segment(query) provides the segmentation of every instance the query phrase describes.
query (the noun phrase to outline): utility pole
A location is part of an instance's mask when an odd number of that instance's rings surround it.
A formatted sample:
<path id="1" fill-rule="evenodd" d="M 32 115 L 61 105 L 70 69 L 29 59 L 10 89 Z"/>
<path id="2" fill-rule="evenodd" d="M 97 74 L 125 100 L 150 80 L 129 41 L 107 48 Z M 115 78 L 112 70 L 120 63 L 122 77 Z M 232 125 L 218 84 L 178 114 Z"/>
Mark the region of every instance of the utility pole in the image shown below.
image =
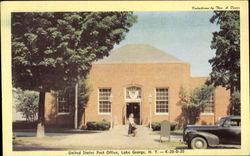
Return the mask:
<path id="1" fill-rule="evenodd" d="M 74 117 L 75 122 L 74 126 L 75 124 L 75 128 L 76 130 L 78 126 L 77 122 L 78 124 L 78 83 L 76 83 L 75 88 L 75 117 L 74 115 L 75 119 Z"/>
<path id="2" fill-rule="evenodd" d="M 150 106 L 150 110 L 149 114 L 150 112 L 149 117 L 149 121 L 150 131 L 152 128 L 152 100 L 153 96 L 150 94 L 149 93 L 148 100 Z"/>

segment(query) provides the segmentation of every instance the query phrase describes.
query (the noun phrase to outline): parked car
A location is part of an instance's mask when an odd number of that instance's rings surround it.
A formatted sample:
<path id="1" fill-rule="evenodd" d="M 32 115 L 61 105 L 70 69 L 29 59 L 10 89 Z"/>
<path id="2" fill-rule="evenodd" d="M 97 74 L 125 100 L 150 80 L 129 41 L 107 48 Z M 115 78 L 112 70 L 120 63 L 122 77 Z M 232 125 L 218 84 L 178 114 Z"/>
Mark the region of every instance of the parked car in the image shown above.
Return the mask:
<path id="1" fill-rule="evenodd" d="M 212 126 L 202 125 L 203 126 L 188 125 L 184 128 L 183 135 L 183 141 L 187 144 L 189 148 L 196 149 L 205 149 L 211 146 L 215 146 L 220 144 L 241 145 L 241 120 L 240 116 L 228 116 L 226 117 L 222 117 L 219 121 L 217 125 Z"/>

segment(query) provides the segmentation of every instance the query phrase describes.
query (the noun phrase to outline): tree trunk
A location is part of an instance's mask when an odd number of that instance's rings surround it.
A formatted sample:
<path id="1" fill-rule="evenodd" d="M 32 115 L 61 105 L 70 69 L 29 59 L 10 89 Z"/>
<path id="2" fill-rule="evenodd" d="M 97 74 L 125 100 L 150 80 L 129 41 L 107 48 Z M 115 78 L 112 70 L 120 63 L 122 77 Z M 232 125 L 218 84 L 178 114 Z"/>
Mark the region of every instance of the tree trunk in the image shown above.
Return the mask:
<path id="1" fill-rule="evenodd" d="M 45 106 L 45 92 L 40 92 L 39 97 L 39 103 L 38 118 L 37 133 L 37 137 L 44 137 L 45 135 L 45 124 L 44 126 L 45 120 L 44 116 Z"/>
<path id="2" fill-rule="evenodd" d="M 230 88 L 230 100 L 231 110 L 230 115 L 235 115 L 235 108 L 233 107 L 235 107 L 233 103 L 231 103 L 231 99 L 234 92 L 234 88 L 232 85 Z"/>

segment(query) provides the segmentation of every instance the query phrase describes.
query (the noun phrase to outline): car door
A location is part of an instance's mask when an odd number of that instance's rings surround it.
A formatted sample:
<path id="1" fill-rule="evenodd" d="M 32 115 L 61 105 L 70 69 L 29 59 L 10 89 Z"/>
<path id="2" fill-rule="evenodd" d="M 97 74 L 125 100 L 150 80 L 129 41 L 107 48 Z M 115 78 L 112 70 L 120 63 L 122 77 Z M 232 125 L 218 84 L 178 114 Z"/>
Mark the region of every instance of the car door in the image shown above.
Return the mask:
<path id="1" fill-rule="evenodd" d="M 230 128 L 228 130 L 229 135 L 231 139 L 231 143 L 234 144 L 241 144 L 241 126 L 240 128 L 241 123 L 240 119 L 231 119 L 230 122 Z"/>
<path id="2" fill-rule="evenodd" d="M 222 144 L 240 144 L 241 140 L 241 132 L 239 120 L 235 119 L 227 119 L 221 129 L 221 133 L 220 142 Z"/>

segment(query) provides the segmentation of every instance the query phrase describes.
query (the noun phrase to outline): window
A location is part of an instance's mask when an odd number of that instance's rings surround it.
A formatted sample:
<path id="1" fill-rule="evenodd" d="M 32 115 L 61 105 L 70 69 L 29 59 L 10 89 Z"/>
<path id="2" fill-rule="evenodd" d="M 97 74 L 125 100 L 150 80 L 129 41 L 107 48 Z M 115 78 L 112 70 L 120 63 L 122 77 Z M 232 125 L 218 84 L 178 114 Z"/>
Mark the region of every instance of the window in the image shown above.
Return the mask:
<path id="1" fill-rule="evenodd" d="M 69 113 L 69 94 L 61 92 L 59 92 L 58 95 L 58 113 Z"/>
<path id="2" fill-rule="evenodd" d="M 110 113 L 111 111 L 111 89 L 109 88 L 101 88 L 103 89 L 99 89 L 99 113 Z"/>
<path id="3" fill-rule="evenodd" d="M 156 113 L 168 113 L 168 88 L 156 88 Z"/>
<path id="4" fill-rule="evenodd" d="M 214 113 L 214 93 L 213 93 L 210 99 L 209 103 L 206 107 L 201 110 L 202 113 Z"/>
<path id="5" fill-rule="evenodd" d="M 231 127 L 229 126 L 234 127 L 240 127 L 241 125 L 241 121 L 238 119 L 230 119 L 232 120 L 228 119 L 224 124 L 224 126 Z"/>

